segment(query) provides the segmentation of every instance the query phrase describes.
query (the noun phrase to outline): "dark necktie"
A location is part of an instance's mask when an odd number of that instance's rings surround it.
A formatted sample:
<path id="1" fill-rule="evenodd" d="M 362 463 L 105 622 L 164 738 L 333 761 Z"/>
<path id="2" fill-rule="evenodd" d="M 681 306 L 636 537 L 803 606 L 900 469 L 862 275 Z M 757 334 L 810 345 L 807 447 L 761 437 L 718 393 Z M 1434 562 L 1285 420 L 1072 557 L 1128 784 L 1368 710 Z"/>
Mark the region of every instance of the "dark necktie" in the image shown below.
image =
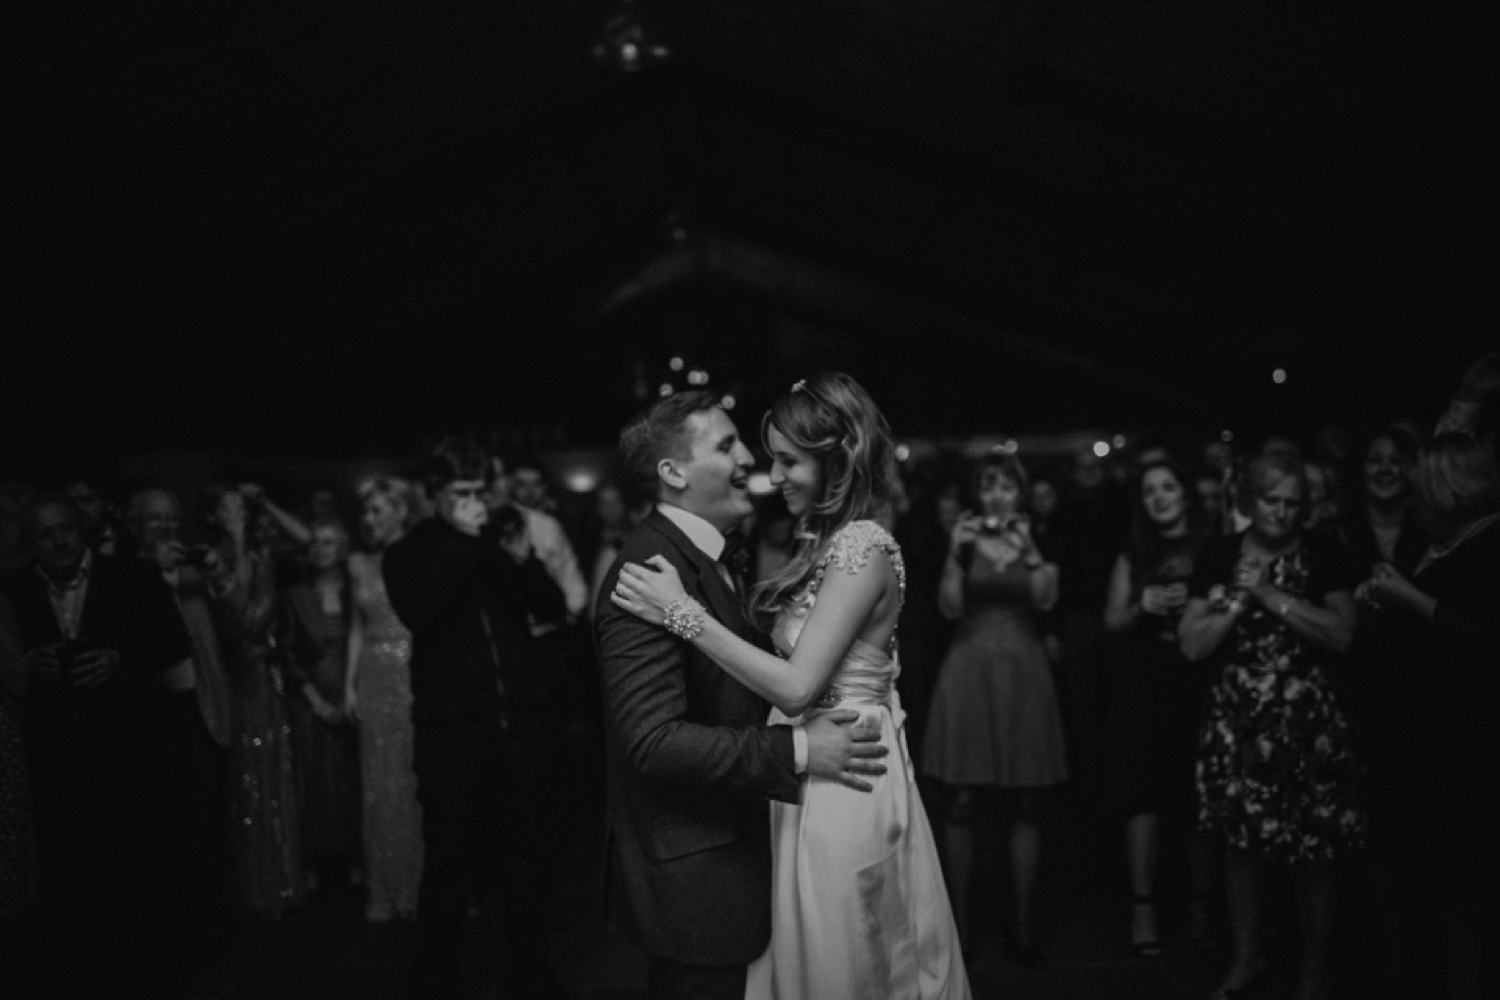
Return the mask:
<path id="1" fill-rule="evenodd" d="M 750 555 L 744 534 L 736 531 L 725 535 L 725 546 L 717 561 L 727 570 L 732 589 L 738 594 L 744 590 L 745 579 L 748 568 Z"/>

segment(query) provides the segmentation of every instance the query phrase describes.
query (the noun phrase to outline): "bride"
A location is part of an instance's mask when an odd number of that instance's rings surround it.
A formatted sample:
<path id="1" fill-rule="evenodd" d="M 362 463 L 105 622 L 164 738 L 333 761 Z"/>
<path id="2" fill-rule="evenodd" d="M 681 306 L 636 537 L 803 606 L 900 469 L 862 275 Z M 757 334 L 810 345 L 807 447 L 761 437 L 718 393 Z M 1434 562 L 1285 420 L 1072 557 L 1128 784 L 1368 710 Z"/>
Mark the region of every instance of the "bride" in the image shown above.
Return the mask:
<path id="1" fill-rule="evenodd" d="M 687 597 L 675 570 L 662 557 L 624 566 L 612 600 L 628 612 L 691 640 L 724 670 L 775 706 L 769 722 L 798 724 L 835 708 L 857 710 L 863 726 L 879 725 L 882 743 L 893 748 L 888 769 L 869 794 L 810 776 L 796 805 L 772 802 L 773 888 L 772 936 L 767 952 L 750 967 L 747 992 L 750 998 L 880 998 L 964 1000 L 970 995 L 955 927 L 902 729 L 905 716 L 897 696 L 896 624 L 904 595 L 905 573 L 900 548 L 875 519 L 888 511 L 894 479 L 893 449 L 887 423 L 865 391 L 845 374 L 826 374 L 799 382 L 777 401 L 763 422 L 763 440 L 773 459 L 771 478 L 799 522 L 798 545 L 787 567 L 755 588 L 751 606 L 763 622 L 769 622 L 780 659 L 735 636 Z"/>

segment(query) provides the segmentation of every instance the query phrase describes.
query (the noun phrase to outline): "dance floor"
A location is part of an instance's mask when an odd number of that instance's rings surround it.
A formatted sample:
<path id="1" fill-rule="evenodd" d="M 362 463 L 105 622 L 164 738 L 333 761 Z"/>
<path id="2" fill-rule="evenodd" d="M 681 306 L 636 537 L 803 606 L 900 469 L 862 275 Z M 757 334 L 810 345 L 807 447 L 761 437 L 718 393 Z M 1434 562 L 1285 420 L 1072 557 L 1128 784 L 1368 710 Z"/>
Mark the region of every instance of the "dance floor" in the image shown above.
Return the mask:
<path id="1" fill-rule="evenodd" d="M 1128 897 L 1122 877 L 1123 851 L 1117 831 L 1091 812 L 1101 798 L 1087 780 L 1077 780 L 1050 805 L 1038 924 L 1051 967 L 1041 972 L 1026 971 L 1008 958 L 1001 945 L 1004 858 L 997 830 L 983 840 L 990 846 L 979 862 L 981 881 L 975 909 L 979 952 L 971 980 L 975 999 L 1017 1000 L 1168 1000 L 1203 996 L 1216 984 L 1228 958 L 1224 949 L 1200 950 L 1189 948 L 1180 906 L 1164 905 L 1161 919 L 1166 955 L 1157 962 L 1133 958 L 1127 937 Z M 320 898 L 275 926 L 242 932 L 234 945 L 203 961 L 189 976 L 190 995 L 197 1000 L 400 999 L 413 936 L 409 925 L 365 925 L 356 898 Z M 556 963 L 563 985 L 581 1000 L 644 1000 L 643 964 L 635 949 L 601 924 L 593 895 L 597 882 L 598 830 L 580 832 L 554 913 Z M 1389 996 L 1369 914 L 1352 901 L 1341 924 L 1337 946 L 1338 998 Z M 1295 973 L 1296 924 L 1288 901 L 1274 907 L 1268 933 L 1281 961 L 1273 964 L 1267 997 L 1290 996 Z M 1435 969 L 1424 968 L 1414 996 L 1441 996 Z M 497 978 L 496 970 L 474 969 L 479 983 Z M 492 987 L 477 994 L 503 1000 L 506 994 Z"/>

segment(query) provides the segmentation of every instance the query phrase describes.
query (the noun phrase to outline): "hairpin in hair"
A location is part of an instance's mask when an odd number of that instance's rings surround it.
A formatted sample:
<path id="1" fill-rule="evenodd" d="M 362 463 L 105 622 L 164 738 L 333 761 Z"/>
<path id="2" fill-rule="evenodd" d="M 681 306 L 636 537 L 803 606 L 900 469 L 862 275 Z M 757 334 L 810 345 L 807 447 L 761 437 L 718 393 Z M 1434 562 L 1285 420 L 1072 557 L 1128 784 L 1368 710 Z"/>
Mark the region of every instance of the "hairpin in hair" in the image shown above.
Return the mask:
<path id="1" fill-rule="evenodd" d="M 805 379 L 796 381 L 790 391 L 794 393 L 798 391 L 808 392 Z"/>

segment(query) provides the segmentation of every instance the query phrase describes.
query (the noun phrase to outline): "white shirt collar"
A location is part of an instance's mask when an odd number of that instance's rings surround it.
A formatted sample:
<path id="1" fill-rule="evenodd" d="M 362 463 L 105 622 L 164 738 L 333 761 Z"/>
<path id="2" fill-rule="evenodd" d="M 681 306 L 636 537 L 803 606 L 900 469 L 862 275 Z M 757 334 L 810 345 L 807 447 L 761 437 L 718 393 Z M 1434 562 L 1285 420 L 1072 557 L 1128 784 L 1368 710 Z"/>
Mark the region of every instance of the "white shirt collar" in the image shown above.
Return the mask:
<path id="1" fill-rule="evenodd" d="M 665 517 L 676 525 L 688 538 L 698 548 L 712 560 L 717 561 L 725 548 L 726 542 L 722 533 L 706 520 L 682 508 L 664 503 L 658 503 L 657 510 Z"/>

